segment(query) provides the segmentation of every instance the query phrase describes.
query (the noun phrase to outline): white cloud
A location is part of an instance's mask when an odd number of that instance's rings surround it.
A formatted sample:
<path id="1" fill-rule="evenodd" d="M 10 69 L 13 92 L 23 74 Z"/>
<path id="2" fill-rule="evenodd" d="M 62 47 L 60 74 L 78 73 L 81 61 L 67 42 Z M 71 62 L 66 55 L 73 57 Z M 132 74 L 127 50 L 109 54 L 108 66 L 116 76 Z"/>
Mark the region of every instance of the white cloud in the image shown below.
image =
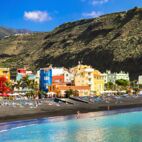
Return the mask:
<path id="1" fill-rule="evenodd" d="M 111 0 L 89 0 L 89 4 L 90 3 L 93 5 L 103 4 L 109 2 Z M 83 2 L 88 2 L 88 0 L 80 0 Z"/>
<path id="2" fill-rule="evenodd" d="M 99 11 L 93 11 L 89 13 L 84 13 L 82 14 L 84 17 L 93 18 L 101 16 L 103 13 Z"/>
<path id="3" fill-rule="evenodd" d="M 103 4 L 109 2 L 111 0 L 92 0 L 92 5 Z"/>
<path id="4" fill-rule="evenodd" d="M 50 21 L 52 19 L 46 11 L 27 11 L 24 13 L 24 17 L 27 21 L 28 20 L 36 22 L 41 22 Z"/>

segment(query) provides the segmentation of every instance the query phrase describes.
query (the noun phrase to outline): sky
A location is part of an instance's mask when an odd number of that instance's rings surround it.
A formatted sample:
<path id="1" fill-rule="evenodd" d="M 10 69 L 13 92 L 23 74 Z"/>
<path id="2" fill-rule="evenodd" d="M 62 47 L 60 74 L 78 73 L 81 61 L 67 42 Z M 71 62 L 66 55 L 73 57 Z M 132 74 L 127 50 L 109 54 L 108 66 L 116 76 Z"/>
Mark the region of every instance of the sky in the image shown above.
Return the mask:
<path id="1" fill-rule="evenodd" d="M 50 31 L 54 29 L 56 27 L 64 23 L 78 20 L 86 18 L 94 18 L 99 16 L 102 15 L 115 12 L 124 11 L 136 7 L 134 6 L 141 7 L 142 7 L 142 0 L 0 0 L 1 5 L 0 6 L 0 26 L 2 26 L 17 29 L 27 29 L 33 31 Z"/>

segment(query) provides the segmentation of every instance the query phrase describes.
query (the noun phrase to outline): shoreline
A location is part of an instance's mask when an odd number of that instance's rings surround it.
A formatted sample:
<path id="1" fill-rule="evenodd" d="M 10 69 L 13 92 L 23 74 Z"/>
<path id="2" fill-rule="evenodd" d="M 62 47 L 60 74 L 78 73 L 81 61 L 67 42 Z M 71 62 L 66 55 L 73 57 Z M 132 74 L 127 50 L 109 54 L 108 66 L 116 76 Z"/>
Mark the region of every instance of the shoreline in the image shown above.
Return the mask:
<path id="1" fill-rule="evenodd" d="M 43 106 L 39 108 L 31 109 L 17 108 L 13 108 L 5 107 L 2 114 L 1 110 L 0 113 L 0 123 L 11 122 L 18 121 L 22 121 L 35 119 L 48 118 L 53 118 L 63 116 L 67 116 L 76 115 L 78 110 L 83 117 L 87 113 L 89 114 L 94 113 L 103 115 L 107 115 L 112 114 L 111 111 L 114 114 L 126 112 L 130 112 L 132 110 L 136 110 L 141 111 L 142 109 L 142 103 L 137 103 L 135 104 L 117 104 L 103 105 L 103 104 L 98 106 L 91 104 L 85 104 L 77 106 L 59 106 L 61 107 L 53 106 Z M 108 105 L 110 109 L 108 111 Z"/>

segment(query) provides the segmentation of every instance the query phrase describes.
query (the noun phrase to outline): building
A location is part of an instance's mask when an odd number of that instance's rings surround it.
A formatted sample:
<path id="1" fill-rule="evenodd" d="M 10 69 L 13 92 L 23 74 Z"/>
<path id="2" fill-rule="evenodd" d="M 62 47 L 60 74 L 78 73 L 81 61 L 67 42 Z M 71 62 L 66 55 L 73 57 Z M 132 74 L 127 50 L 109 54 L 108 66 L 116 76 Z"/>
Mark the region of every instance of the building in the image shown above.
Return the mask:
<path id="1" fill-rule="evenodd" d="M 53 85 L 49 87 L 49 92 L 53 92 L 52 93 L 54 92 L 57 96 L 61 97 L 65 97 L 66 93 L 66 91 L 71 90 L 76 91 L 78 96 L 89 96 L 90 94 L 90 90 L 89 86 L 73 86 L 59 85 Z"/>
<path id="2" fill-rule="evenodd" d="M 65 80 L 64 75 L 59 75 L 57 76 L 52 76 L 52 84 L 64 84 L 65 82 Z"/>
<path id="3" fill-rule="evenodd" d="M 40 84 L 40 71 L 39 69 L 36 73 L 35 78 L 35 82 L 37 82 L 37 84 Z"/>
<path id="4" fill-rule="evenodd" d="M 74 76 L 71 72 L 70 70 L 65 69 L 64 72 L 64 81 L 66 84 L 70 84 L 73 85 L 74 77 Z"/>
<path id="5" fill-rule="evenodd" d="M 90 88 L 91 95 L 92 94 L 100 95 L 104 90 L 104 83 L 105 85 L 104 81 L 105 83 L 104 79 L 104 75 L 100 72 L 97 70 L 96 70 L 90 66 L 84 65 L 79 64 L 79 65 L 73 68 L 72 67 L 72 71 L 74 75 L 74 82 L 75 86 L 89 86 Z"/>
<path id="6" fill-rule="evenodd" d="M 91 91 L 94 90 L 94 86 L 93 75 L 94 69 L 90 66 L 84 65 L 80 65 L 79 63 L 79 65 L 71 69 L 71 70 L 74 75 L 74 82 L 75 86 L 89 86 Z"/>
<path id="7" fill-rule="evenodd" d="M 116 73 L 111 73 L 111 71 L 106 71 L 106 73 L 103 73 L 104 78 L 105 82 L 105 83 L 110 82 L 115 83 L 115 81 L 121 79 L 128 80 L 129 82 L 130 79 L 129 77 L 129 73 L 124 73 L 126 72 L 121 71 L 118 73 L 114 72 Z"/>
<path id="8" fill-rule="evenodd" d="M 104 78 L 103 74 L 97 70 L 95 70 L 93 74 L 94 76 L 94 90 L 96 95 L 101 95 L 101 94 L 104 90 L 105 81 Z"/>
<path id="9" fill-rule="evenodd" d="M 17 73 L 24 74 L 25 76 L 26 72 L 26 69 L 24 68 L 19 68 L 18 70 L 17 68 Z"/>
<path id="10" fill-rule="evenodd" d="M 61 75 L 63 77 L 64 75 L 64 82 L 67 84 L 72 84 L 74 78 L 73 77 L 72 73 L 67 69 L 63 67 L 59 68 L 55 67 L 56 68 L 52 68 L 52 74 L 53 78 L 55 75 L 57 79 L 57 76 L 59 76 L 59 79 Z"/>
<path id="11" fill-rule="evenodd" d="M 10 69 L 8 68 L 0 68 L 0 77 L 4 77 L 8 79 L 9 81 L 10 79 Z"/>
<path id="12" fill-rule="evenodd" d="M 138 78 L 138 84 L 142 85 L 142 75 L 139 75 Z"/>
<path id="13" fill-rule="evenodd" d="M 22 78 L 27 76 L 29 80 L 35 80 L 36 79 L 36 75 L 34 75 L 32 71 L 28 71 L 24 68 L 19 68 L 21 69 L 17 69 L 16 81 L 18 81 L 22 79 Z"/>
<path id="14" fill-rule="evenodd" d="M 48 92 L 48 86 L 51 86 L 52 84 L 52 68 L 50 67 L 48 68 L 41 68 L 40 71 L 40 90 L 47 92 Z"/>
<path id="15" fill-rule="evenodd" d="M 57 76 L 65 74 L 64 73 L 64 67 L 56 68 L 58 67 L 53 67 L 52 70 L 52 76 Z"/>

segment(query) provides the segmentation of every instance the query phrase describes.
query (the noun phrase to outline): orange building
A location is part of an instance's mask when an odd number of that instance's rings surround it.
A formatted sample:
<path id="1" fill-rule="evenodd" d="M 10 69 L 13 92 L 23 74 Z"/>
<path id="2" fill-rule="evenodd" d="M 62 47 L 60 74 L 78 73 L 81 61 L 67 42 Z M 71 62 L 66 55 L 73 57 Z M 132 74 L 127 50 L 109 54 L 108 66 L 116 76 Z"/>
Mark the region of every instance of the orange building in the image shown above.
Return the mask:
<path id="1" fill-rule="evenodd" d="M 64 82 L 64 75 L 60 75 L 58 76 L 52 76 L 52 84 L 64 84 L 65 80 Z"/>
<path id="2" fill-rule="evenodd" d="M 57 96 L 64 97 L 65 97 L 65 93 L 68 89 L 69 90 L 77 91 L 79 96 L 89 96 L 90 94 L 90 87 L 88 86 L 73 86 L 59 85 L 53 85 L 49 87 L 49 92 L 54 92 Z"/>

